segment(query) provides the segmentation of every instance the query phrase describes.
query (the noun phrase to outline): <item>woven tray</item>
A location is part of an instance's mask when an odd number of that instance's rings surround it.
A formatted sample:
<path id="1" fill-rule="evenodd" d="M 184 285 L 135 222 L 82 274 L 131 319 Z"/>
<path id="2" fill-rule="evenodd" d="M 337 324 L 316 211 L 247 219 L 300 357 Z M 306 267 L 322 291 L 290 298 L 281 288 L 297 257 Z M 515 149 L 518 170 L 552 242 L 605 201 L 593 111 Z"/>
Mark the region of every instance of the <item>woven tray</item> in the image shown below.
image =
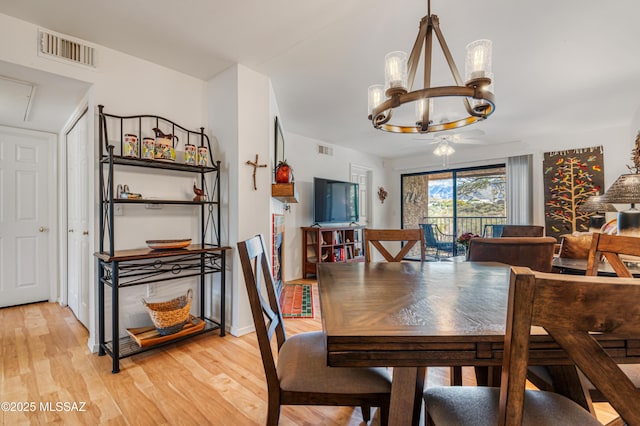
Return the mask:
<path id="1" fill-rule="evenodd" d="M 150 326 L 134 328 L 128 328 L 127 331 L 130 336 L 140 347 L 144 347 L 153 345 L 176 339 L 184 336 L 198 332 L 204 329 L 205 325 L 205 321 L 197 317 L 191 316 L 189 321 L 183 326 L 182 330 L 170 335 L 160 335 L 154 326 Z"/>

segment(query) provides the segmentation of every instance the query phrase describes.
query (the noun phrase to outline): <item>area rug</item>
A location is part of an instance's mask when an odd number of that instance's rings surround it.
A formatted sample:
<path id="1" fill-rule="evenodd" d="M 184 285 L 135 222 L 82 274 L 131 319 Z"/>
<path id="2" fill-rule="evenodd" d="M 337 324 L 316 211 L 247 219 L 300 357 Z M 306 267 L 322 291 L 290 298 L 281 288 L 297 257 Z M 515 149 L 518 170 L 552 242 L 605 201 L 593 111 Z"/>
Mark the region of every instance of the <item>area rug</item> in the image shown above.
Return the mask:
<path id="1" fill-rule="evenodd" d="M 286 284 L 283 287 L 280 297 L 280 305 L 283 318 L 313 318 L 314 314 L 312 294 L 312 284 Z"/>

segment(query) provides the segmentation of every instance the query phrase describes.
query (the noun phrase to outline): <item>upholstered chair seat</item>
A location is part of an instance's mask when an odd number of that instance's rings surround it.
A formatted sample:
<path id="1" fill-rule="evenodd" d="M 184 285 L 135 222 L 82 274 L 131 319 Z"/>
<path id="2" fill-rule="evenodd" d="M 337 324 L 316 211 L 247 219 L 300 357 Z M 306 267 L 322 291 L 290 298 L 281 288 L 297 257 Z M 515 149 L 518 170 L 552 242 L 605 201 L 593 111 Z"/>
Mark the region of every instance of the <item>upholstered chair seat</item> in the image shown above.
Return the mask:
<path id="1" fill-rule="evenodd" d="M 325 343 L 324 344 L 325 335 L 321 332 L 310 332 L 292 336 L 287 339 L 281 348 L 278 356 L 277 369 L 281 389 L 285 391 L 324 393 L 331 393 L 339 389 L 341 393 L 348 394 L 381 393 L 389 393 L 391 389 L 391 377 L 386 368 L 340 368 L 327 366 Z"/>
<path id="2" fill-rule="evenodd" d="M 457 387 L 438 387 L 427 389 L 424 394 L 425 406 L 434 425 L 457 425 L 494 426 L 498 425 L 500 388 L 483 387 Z M 582 426 L 601 425 L 589 412 L 567 398 L 553 392 L 533 391 L 525 391 L 524 404 L 523 426 L 541 426 L 578 425 Z"/>

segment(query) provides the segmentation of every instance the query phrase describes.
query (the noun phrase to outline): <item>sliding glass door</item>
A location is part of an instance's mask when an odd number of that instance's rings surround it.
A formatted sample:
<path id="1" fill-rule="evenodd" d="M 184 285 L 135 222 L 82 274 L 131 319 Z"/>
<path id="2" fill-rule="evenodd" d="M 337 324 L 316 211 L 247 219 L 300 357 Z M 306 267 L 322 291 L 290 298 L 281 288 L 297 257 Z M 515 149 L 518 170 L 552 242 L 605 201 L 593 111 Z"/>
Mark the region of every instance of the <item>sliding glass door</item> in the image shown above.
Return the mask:
<path id="1" fill-rule="evenodd" d="M 401 176 L 402 196 L 402 228 L 414 228 L 423 223 L 432 224 L 431 228 L 435 230 L 434 237 L 441 241 L 450 242 L 452 246 L 451 254 L 460 254 L 461 248 L 456 242 L 457 237 L 468 232 L 482 236 L 485 231 L 485 225 L 506 223 L 506 172 L 504 164 L 491 166 L 414 174 L 405 174 Z"/>

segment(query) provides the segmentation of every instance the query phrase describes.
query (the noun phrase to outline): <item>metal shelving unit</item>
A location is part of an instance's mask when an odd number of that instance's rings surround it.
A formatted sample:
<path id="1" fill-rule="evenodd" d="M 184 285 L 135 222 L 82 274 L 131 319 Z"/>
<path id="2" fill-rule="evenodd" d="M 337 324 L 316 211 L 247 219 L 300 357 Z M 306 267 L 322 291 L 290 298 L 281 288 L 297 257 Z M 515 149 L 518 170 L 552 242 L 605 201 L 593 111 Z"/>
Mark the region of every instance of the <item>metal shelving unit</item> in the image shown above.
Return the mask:
<path id="1" fill-rule="evenodd" d="M 152 120 L 157 128 L 161 123 L 174 131 L 178 129 L 188 136 L 186 143 L 198 142 L 199 146 L 206 146 L 211 153 L 209 139 L 202 128 L 198 131 L 191 131 L 165 118 L 150 115 L 120 116 L 104 113 L 104 107 L 99 105 L 99 137 L 100 237 L 99 252 L 94 254 L 98 261 L 98 279 L 99 355 L 109 354 L 112 358 L 112 373 L 119 373 L 119 360 L 126 357 L 218 329 L 221 337 L 225 335 L 225 274 L 226 252 L 230 247 L 220 245 L 220 161 L 210 166 L 199 166 L 140 158 L 132 158 L 114 154 L 115 146 L 109 143 L 107 120 L 115 120 L 120 122 L 119 151 L 123 153 L 124 125 L 127 120 L 138 120 L 138 129 L 142 129 L 142 120 Z M 202 330 L 155 345 L 140 347 L 132 338 L 119 336 L 120 313 L 119 304 L 120 290 L 128 287 L 194 277 L 199 279 L 200 302 L 197 316 L 206 323 Z M 198 211 L 200 220 L 200 241 L 185 248 L 172 250 L 154 250 L 147 248 L 138 248 L 123 250 L 115 250 L 115 206 L 119 204 L 132 204 L 194 205 Z M 119 199 L 114 196 L 114 172 L 120 166 L 167 170 L 180 174 L 188 173 L 199 176 L 201 185 L 206 195 L 206 201 L 162 199 Z M 206 276 L 220 273 L 220 320 L 206 317 Z M 111 322 L 112 332 L 109 341 L 106 336 L 105 287 L 111 288 Z M 213 183 L 209 186 L 206 176 L 213 173 Z M 212 296 L 208 303 L 213 307 L 214 301 Z"/>

